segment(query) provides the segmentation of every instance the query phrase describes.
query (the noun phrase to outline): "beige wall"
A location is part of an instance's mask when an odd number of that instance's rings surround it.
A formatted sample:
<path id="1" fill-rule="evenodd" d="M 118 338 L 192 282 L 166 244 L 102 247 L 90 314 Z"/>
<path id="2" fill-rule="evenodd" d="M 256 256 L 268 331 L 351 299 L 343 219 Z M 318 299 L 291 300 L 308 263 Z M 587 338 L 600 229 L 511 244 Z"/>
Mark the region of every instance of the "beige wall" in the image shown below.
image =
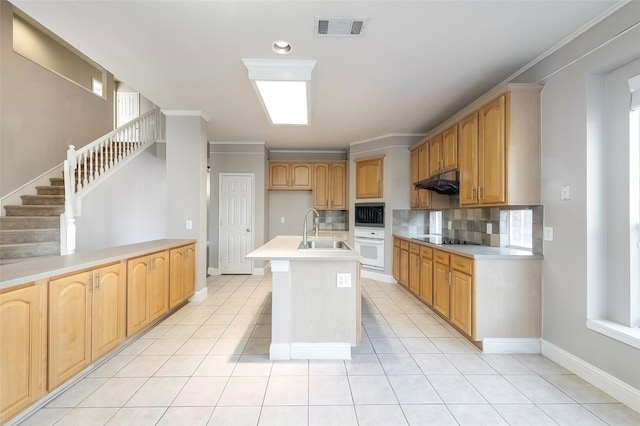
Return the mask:
<path id="1" fill-rule="evenodd" d="M 302 235 L 304 219 L 304 213 L 313 206 L 312 191 L 292 191 L 270 190 L 268 195 L 270 200 L 269 217 L 269 240 L 279 235 Z M 311 232 L 312 226 L 310 215 L 308 225 L 309 232 Z M 281 223 L 281 218 L 284 218 L 284 223 Z"/>
<path id="2" fill-rule="evenodd" d="M 12 46 L 12 32 L 13 6 L 6 1 L 1 0 L 0 8 L 0 198 L 63 162 L 69 144 L 81 147 L 113 129 L 114 106 L 113 99 L 114 85 L 112 74 L 107 74 L 106 99 L 97 96 L 85 88 L 76 85 L 14 52 Z"/>

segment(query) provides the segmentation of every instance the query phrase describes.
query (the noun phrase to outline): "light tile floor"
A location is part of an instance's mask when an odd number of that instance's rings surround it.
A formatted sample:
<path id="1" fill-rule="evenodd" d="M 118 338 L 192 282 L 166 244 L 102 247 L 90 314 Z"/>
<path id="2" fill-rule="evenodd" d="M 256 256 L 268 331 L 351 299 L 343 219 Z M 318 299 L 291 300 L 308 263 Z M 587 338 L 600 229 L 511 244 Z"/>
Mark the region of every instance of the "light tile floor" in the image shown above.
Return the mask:
<path id="1" fill-rule="evenodd" d="M 403 425 L 640 425 L 640 415 L 541 355 L 485 355 L 400 286 L 363 279 L 362 325 L 364 338 L 349 361 L 270 361 L 268 357 L 271 317 L 271 276 L 218 276 L 208 278 L 209 296 L 204 300 L 191 302 L 154 327 L 25 421 L 24 425 L 262 425 L 294 426 Z"/>

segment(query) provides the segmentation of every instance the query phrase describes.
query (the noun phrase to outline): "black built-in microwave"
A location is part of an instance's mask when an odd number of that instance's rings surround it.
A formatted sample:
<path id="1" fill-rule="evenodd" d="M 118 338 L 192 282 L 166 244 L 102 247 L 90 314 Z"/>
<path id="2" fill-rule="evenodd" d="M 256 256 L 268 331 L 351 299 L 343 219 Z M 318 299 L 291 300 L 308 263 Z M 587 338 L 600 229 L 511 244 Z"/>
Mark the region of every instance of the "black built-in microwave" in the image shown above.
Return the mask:
<path id="1" fill-rule="evenodd" d="M 355 226 L 360 227 L 377 227 L 384 228 L 384 213 L 385 203 L 355 203 Z"/>

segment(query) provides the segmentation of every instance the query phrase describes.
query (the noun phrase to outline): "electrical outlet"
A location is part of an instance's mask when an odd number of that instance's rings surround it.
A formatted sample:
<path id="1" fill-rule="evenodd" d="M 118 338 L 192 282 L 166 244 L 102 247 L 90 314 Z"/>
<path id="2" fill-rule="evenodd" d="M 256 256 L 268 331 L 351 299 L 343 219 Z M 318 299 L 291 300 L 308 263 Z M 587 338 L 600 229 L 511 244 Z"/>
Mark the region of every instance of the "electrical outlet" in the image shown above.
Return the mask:
<path id="1" fill-rule="evenodd" d="M 349 273 L 337 273 L 337 288 L 347 288 L 351 287 L 351 274 Z"/>
<path id="2" fill-rule="evenodd" d="M 561 188 L 561 200 L 570 200 L 570 185 L 562 185 Z"/>
<path id="3" fill-rule="evenodd" d="M 487 223 L 486 226 L 486 233 L 488 234 L 492 234 L 492 223 Z"/>
<path id="4" fill-rule="evenodd" d="M 450 230 L 452 229 L 452 221 L 448 221 L 447 225 L 447 229 Z"/>
<path id="5" fill-rule="evenodd" d="M 192 230 L 193 225 L 191 220 L 186 220 L 186 229 L 190 230 L 191 228 Z"/>
<path id="6" fill-rule="evenodd" d="M 280 223 L 283 224 L 285 223 L 285 217 L 281 217 L 280 219 Z"/>
<path id="7" fill-rule="evenodd" d="M 543 237 L 544 241 L 553 241 L 554 237 L 554 231 L 553 227 L 544 227 L 543 234 L 544 234 Z"/>

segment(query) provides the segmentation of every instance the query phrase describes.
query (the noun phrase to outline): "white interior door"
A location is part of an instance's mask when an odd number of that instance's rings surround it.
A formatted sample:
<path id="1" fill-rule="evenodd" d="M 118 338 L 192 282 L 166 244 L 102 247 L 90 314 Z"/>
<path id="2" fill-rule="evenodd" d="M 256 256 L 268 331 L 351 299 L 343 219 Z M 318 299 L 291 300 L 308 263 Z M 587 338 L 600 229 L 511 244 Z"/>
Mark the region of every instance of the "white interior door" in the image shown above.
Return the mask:
<path id="1" fill-rule="evenodd" d="M 117 92 L 117 128 L 140 116 L 139 109 L 139 93 L 127 92 Z"/>
<path id="2" fill-rule="evenodd" d="M 252 270 L 252 262 L 246 259 L 246 255 L 253 249 L 253 174 L 228 174 L 220 173 L 220 195 L 219 266 L 221 274 L 250 274 Z"/>

